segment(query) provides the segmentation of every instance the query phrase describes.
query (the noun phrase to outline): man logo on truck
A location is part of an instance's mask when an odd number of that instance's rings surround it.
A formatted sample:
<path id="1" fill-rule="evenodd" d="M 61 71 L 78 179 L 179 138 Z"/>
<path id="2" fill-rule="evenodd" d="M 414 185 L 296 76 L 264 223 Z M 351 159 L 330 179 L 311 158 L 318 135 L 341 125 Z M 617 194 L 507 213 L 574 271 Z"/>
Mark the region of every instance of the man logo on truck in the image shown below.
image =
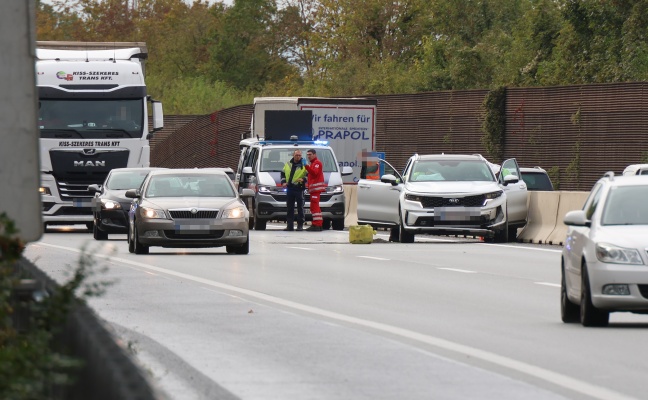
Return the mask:
<path id="1" fill-rule="evenodd" d="M 104 161 L 74 161 L 74 166 L 77 167 L 104 167 L 106 166 L 106 162 Z"/>

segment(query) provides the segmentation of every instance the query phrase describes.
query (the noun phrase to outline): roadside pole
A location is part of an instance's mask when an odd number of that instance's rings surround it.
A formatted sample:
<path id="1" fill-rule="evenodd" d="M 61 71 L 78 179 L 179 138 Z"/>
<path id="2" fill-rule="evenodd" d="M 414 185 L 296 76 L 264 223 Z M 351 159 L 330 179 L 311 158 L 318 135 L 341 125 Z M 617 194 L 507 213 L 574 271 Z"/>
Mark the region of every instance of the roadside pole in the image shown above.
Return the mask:
<path id="1" fill-rule="evenodd" d="M 37 101 L 35 67 L 35 0 L 11 1 L 4 5 L 0 18 L 0 68 L 3 78 L 3 90 L 0 90 L 0 213 L 4 212 L 15 222 L 19 232 L 18 236 L 25 242 L 37 241 L 41 236 L 43 230 L 40 192 L 39 133 L 37 129 Z"/>

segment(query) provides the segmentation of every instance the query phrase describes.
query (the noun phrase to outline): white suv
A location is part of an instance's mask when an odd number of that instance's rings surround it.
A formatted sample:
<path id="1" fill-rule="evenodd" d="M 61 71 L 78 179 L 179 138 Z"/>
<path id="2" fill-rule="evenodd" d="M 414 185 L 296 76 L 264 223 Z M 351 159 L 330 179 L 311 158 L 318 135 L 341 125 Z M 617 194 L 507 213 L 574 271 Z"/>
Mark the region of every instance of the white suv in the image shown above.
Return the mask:
<path id="1" fill-rule="evenodd" d="M 563 322 L 580 322 L 585 326 L 604 326 L 608 324 L 610 311 L 627 311 L 645 314 L 648 310 L 648 205 L 648 176 L 616 176 L 609 171 L 593 187 L 582 209 L 568 212 L 563 219 L 568 228 L 561 259 L 561 315 Z"/>
<path id="2" fill-rule="evenodd" d="M 415 155 L 409 159 L 401 175 L 393 167 L 383 160 L 385 171 L 392 173 L 383 175 L 380 180 L 361 179 L 358 183 L 358 195 L 357 216 L 359 224 L 392 228 L 391 240 L 411 244 L 418 233 L 482 236 L 488 241 L 503 242 L 514 239 L 518 228 L 527 223 L 527 196 L 526 185 L 519 178 L 520 174 L 516 159 L 506 160 L 502 165 L 502 177 L 498 180 L 493 171 L 493 166 L 480 155 Z"/>

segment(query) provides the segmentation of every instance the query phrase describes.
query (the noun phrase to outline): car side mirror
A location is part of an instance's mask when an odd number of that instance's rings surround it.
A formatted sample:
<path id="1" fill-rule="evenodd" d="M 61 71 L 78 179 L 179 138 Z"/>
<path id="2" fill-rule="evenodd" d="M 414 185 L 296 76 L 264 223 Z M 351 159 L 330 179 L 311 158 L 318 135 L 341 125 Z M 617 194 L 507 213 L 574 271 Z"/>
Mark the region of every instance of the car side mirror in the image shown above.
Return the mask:
<path id="1" fill-rule="evenodd" d="M 342 170 L 341 175 L 344 176 L 352 175 L 353 173 L 353 168 L 349 166 L 345 166 L 341 168 L 343 169 Z"/>
<path id="2" fill-rule="evenodd" d="M 255 194 L 254 190 L 247 188 L 243 188 L 240 196 L 243 197 L 254 197 L 255 195 Z"/>
<path id="3" fill-rule="evenodd" d="M 395 176 L 391 174 L 386 174 L 382 176 L 381 177 L 381 182 L 386 183 L 388 183 L 394 186 L 398 185 L 399 181 L 399 179 Z"/>
<path id="4" fill-rule="evenodd" d="M 564 224 L 568 226 L 583 226 L 587 227 L 591 226 L 591 221 L 587 219 L 585 211 L 581 210 L 575 210 L 573 211 L 567 212 L 563 220 Z"/>
<path id="5" fill-rule="evenodd" d="M 97 184 L 92 184 L 88 186 L 88 191 L 91 193 L 100 193 L 101 191 L 101 186 Z"/>
<path id="6" fill-rule="evenodd" d="M 138 189 L 130 189 L 125 192 L 125 197 L 136 199 L 134 198 L 139 198 L 140 196 Z"/>
<path id="7" fill-rule="evenodd" d="M 511 174 L 504 177 L 504 183 L 503 183 L 506 187 L 509 183 L 510 184 L 519 182 L 519 177 L 516 175 Z"/>
<path id="8" fill-rule="evenodd" d="M 252 167 L 248 166 L 242 169 L 242 173 L 245 174 L 253 174 L 253 172 Z"/>

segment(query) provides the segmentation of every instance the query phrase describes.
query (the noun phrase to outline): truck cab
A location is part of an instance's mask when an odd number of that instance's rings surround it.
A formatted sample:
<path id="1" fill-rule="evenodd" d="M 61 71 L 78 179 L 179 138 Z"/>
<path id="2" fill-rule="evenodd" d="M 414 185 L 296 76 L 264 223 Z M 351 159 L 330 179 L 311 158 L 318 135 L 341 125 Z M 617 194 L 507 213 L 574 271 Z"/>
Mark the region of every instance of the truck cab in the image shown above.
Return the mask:
<path id="1" fill-rule="evenodd" d="M 325 228 L 332 228 L 336 230 L 343 230 L 347 210 L 345 206 L 345 194 L 342 176 L 353 174 L 352 167 L 340 167 L 333 149 L 325 143 L 314 141 L 268 141 L 256 139 L 245 139 L 240 142 L 241 154 L 235 178 L 235 183 L 240 193 L 245 187 L 254 190 L 255 196 L 249 199 L 247 205 L 250 212 L 250 229 L 265 230 L 268 220 L 285 221 L 287 209 L 286 202 L 287 195 L 285 189 L 281 185 L 281 172 L 284 166 L 293 156 L 294 151 L 298 149 L 304 153 L 309 149 L 316 149 L 318 158 L 323 164 L 325 180 L 327 184 L 326 191 L 322 193 L 320 202 Z M 305 204 L 304 208 L 306 221 L 311 220 L 309 196 L 305 190 Z"/>

